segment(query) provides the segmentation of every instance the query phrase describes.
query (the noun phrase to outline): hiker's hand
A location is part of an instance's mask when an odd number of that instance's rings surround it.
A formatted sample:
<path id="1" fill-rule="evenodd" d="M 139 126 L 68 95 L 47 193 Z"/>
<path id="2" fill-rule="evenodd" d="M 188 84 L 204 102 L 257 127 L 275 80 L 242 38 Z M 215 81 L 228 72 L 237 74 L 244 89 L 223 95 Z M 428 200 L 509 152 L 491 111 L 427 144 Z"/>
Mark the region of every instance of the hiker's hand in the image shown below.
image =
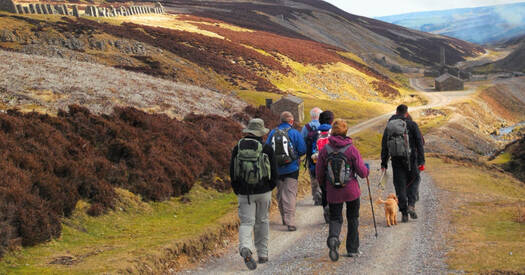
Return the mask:
<path id="1" fill-rule="evenodd" d="M 369 163 L 366 163 L 364 164 L 365 166 L 368 170 L 369 171 L 370 171 L 370 167 Z"/>
<path id="2" fill-rule="evenodd" d="M 423 165 L 419 165 L 418 169 L 419 167 L 419 171 L 424 171 L 425 170 L 425 166 Z"/>

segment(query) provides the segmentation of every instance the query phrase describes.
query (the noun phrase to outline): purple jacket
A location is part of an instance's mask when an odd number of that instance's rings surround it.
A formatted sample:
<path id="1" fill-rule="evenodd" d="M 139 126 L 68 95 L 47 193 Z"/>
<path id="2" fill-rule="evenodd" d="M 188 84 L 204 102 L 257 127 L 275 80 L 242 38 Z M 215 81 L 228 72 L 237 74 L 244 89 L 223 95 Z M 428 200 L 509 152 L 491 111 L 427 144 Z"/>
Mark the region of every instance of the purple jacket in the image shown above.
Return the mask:
<path id="1" fill-rule="evenodd" d="M 354 200 L 360 197 L 361 191 L 357 180 L 354 176 L 350 181 L 346 183 L 345 187 L 338 189 L 329 184 L 326 175 L 326 162 L 328 154 L 326 146 L 320 151 L 316 166 L 316 175 L 320 184 L 325 184 L 327 193 L 327 201 L 330 203 L 341 203 Z M 345 151 L 345 154 L 351 163 L 352 169 L 360 178 L 365 178 L 369 175 L 369 171 L 364 164 L 363 160 L 359 152 L 352 143 L 352 139 L 348 137 L 336 136 L 329 136 L 329 144 L 333 147 L 340 148 L 350 144 L 352 145 Z"/>

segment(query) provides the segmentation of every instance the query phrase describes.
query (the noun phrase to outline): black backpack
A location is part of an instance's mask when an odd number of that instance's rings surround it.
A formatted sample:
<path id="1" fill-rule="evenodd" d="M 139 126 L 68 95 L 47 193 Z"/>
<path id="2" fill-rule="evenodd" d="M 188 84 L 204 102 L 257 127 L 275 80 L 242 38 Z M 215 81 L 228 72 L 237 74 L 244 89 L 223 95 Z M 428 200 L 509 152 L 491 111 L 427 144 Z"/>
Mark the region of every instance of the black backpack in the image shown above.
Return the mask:
<path id="1" fill-rule="evenodd" d="M 313 163 L 312 156 L 314 152 L 315 146 L 316 148 L 316 143 L 320 134 L 320 130 L 319 132 L 316 127 L 312 127 L 308 124 L 305 125 L 305 126 L 308 132 L 307 137 L 306 135 L 305 142 L 307 151 L 306 152 L 306 156 L 304 164 L 306 168 L 308 164 Z"/>
<path id="2" fill-rule="evenodd" d="M 341 148 L 334 149 L 331 144 L 327 144 L 326 146 L 328 156 L 327 157 L 326 177 L 331 185 L 336 188 L 343 188 L 350 179 L 352 178 L 353 174 L 351 163 L 347 158 L 345 154 L 346 150 L 352 145 L 350 144 L 345 146 Z"/>
<path id="3" fill-rule="evenodd" d="M 272 146 L 274 150 L 277 163 L 279 166 L 283 166 L 287 165 L 291 163 L 297 159 L 297 155 L 294 149 L 288 133 L 291 128 L 283 129 L 278 129 L 278 127 L 275 131 L 271 141 Z"/>

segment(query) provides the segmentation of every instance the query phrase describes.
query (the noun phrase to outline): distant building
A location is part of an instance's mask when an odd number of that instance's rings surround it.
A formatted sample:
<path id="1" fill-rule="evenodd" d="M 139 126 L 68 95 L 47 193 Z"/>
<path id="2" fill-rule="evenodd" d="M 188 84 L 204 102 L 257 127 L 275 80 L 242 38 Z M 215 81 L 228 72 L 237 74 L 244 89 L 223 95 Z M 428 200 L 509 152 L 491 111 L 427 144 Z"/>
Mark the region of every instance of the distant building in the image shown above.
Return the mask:
<path id="1" fill-rule="evenodd" d="M 447 91 L 462 90 L 464 89 L 464 85 L 462 80 L 458 78 L 447 73 L 444 74 L 435 79 L 435 89 L 438 91 Z"/>
<path id="2" fill-rule="evenodd" d="M 279 100 L 272 104 L 271 105 L 271 111 L 277 114 L 279 114 L 285 111 L 288 111 L 292 113 L 296 122 L 301 123 L 304 119 L 304 100 L 298 97 L 290 95 L 286 95 Z"/>

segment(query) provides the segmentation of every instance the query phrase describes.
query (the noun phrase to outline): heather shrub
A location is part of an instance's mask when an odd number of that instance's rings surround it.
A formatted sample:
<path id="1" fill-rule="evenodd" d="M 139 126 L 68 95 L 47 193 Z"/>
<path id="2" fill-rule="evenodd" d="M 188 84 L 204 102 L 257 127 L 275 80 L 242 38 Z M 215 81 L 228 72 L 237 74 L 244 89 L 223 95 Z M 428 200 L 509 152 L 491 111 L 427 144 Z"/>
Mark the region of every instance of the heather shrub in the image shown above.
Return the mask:
<path id="1" fill-rule="evenodd" d="M 116 196 L 115 187 L 123 188 L 140 195 L 145 200 L 161 201 L 187 193 L 196 181 L 200 181 L 208 187 L 224 190 L 230 185 L 227 179 L 231 149 L 241 135 L 241 125 L 235 120 L 214 115 L 209 116 L 189 114 L 182 122 L 160 114 L 148 114 L 133 108 L 115 108 L 111 115 L 95 115 L 84 107 L 70 106 L 68 111 L 60 111 L 56 117 L 34 113 L 24 114 L 13 109 L 0 116 L 0 168 L 0 255 L 11 245 L 32 245 L 49 240 L 60 235 L 61 229 L 60 218 L 70 216 L 79 200 L 87 200 L 91 205 L 86 212 L 95 217 L 114 207 Z"/>

